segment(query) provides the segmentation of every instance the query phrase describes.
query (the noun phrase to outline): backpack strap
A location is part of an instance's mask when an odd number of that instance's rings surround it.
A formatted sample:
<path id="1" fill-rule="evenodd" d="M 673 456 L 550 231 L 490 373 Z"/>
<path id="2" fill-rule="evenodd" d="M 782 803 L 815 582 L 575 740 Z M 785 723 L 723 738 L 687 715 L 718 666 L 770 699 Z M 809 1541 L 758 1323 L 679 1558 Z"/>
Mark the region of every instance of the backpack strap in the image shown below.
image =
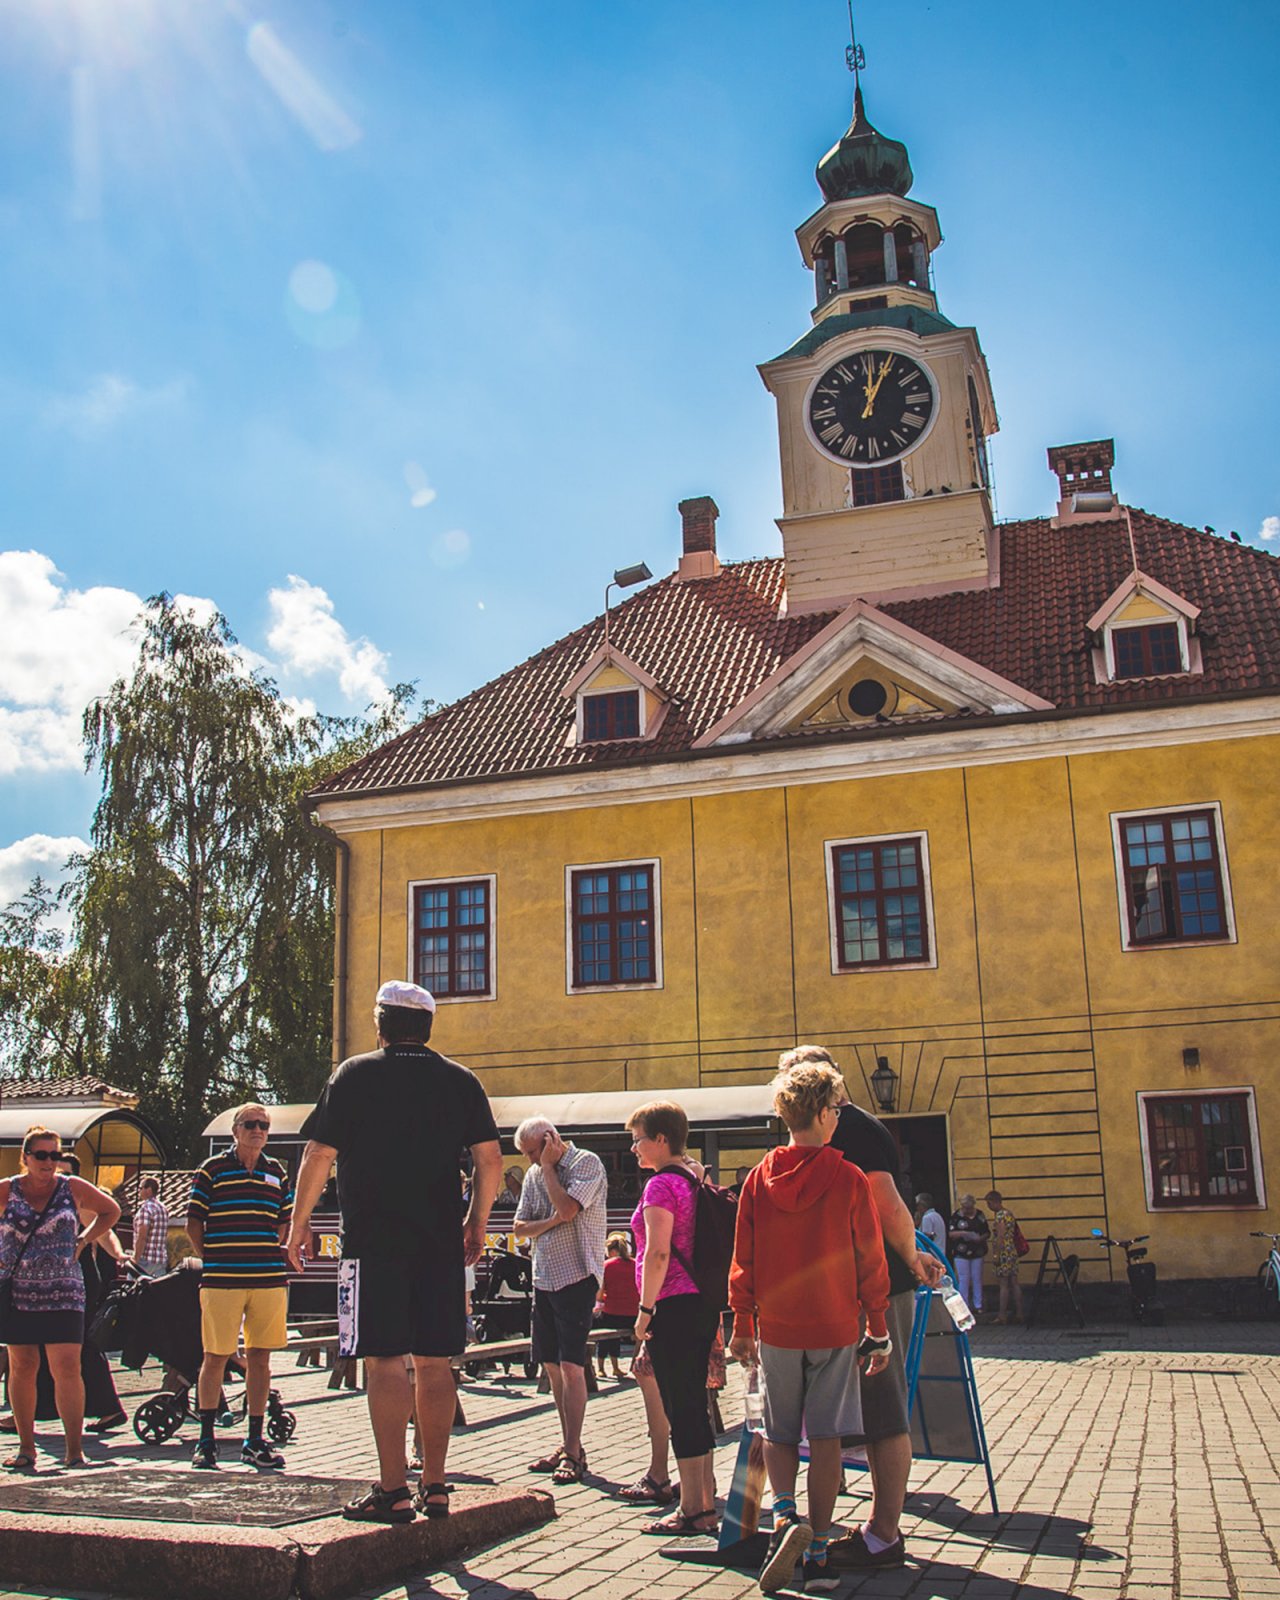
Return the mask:
<path id="1" fill-rule="evenodd" d="M 673 1227 L 670 1248 L 677 1261 L 701 1293 L 701 1289 L 693 1265 L 675 1243 L 673 1217 Z M 682 1165 L 673 1165 L 660 1169 L 660 1175 L 676 1174 L 688 1180 L 695 1192 L 701 1189 L 706 1180 L 705 1176 L 701 1179 L 696 1178 Z M 696 1233 L 696 1209 L 695 1211 L 695 1235 Z"/>

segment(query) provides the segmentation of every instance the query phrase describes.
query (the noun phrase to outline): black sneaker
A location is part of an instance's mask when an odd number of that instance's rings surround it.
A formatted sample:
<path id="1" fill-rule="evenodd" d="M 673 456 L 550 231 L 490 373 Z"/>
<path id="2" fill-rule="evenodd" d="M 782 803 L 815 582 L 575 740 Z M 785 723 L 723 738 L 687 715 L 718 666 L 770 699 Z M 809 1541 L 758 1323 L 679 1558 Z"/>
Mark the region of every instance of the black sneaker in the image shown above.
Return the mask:
<path id="1" fill-rule="evenodd" d="M 260 1468 L 280 1469 L 285 1466 L 285 1457 L 270 1443 L 264 1439 L 245 1441 L 241 1451 L 241 1462 Z"/>
<path id="2" fill-rule="evenodd" d="M 777 1520 L 758 1578 L 759 1590 L 765 1594 L 773 1594 L 791 1581 L 796 1565 L 803 1557 L 812 1538 L 812 1526 L 792 1515 Z"/>
<path id="3" fill-rule="evenodd" d="M 805 1559 L 803 1571 L 803 1587 L 805 1593 L 824 1593 L 833 1591 L 838 1587 L 841 1580 L 840 1575 L 825 1556 L 821 1560 Z"/>
<path id="4" fill-rule="evenodd" d="M 891 1568 L 904 1566 L 906 1561 L 904 1540 L 901 1535 L 890 1545 L 878 1552 L 872 1552 L 865 1542 L 862 1529 L 858 1528 L 840 1543 L 841 1565 L 862 1570 L 877 1568 Z"/>
<path id="5" fill-rule="evenodd" d="M 215 1441 L 202 1441 L 196 1444 L 192 1460 L 192 1468 L 197 1469 L 216 1469 L 218 1465 L 218 1447 Z"/>

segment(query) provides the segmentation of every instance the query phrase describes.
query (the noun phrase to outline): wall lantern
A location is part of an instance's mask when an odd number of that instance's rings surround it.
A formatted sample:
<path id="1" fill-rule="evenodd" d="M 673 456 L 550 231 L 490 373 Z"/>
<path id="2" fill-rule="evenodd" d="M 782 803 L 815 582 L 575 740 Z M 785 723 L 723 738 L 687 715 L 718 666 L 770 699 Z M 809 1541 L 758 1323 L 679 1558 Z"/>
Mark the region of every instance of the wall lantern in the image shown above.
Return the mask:
<path id="1" fill-rule="evenodd" d="M 1197 1047 L 1187 1047 L 1182 1050 L 1182 1060 L 1185 1070 L 1198 1070 L 1200 1066 L 1200 1053 Z"/>
<path id="2" fill-rule="evenodd" d="M 894 1113 L 899 1076 L 891 1068 L 887 1057 L 879 1055 L 876 1059 L 876 1069 L 871 1076 L 870 1083 L 878 1108 L 882 1113 L 889 1114 Z"/>

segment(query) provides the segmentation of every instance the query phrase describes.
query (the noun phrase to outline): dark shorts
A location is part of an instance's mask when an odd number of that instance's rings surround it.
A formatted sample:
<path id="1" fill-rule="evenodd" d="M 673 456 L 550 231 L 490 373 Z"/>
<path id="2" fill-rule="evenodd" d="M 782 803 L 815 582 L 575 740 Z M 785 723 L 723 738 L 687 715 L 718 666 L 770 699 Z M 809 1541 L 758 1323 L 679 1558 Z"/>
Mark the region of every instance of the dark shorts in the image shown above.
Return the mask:
<path id="1" fill-rule="evenodd" d="M 459 1254 L 455 1272 L 450 1265 L 409 1259 L 345 1258 L 339 1262 L 338 1285 L 339 1356 L 345 1357 L 450 1357 L 461 1353 L 467 1344 L 462 1260 Z"/>
<path id="2" fill-rule="evenodd" d="M 11 1306 L 0 1330 L 0 1341 L 7 1345 L 82 1344 L 84 1339 L 85 1317 L 83 1311 L 24 1311 Z"/>
<path id="3" fill-rule="evenodd" d="M 871 1379 L 862 1374 L 859 1379 L 863 1426 L 862 1434 L 844 1436 L 844 1443 L 851 1444 L 876 1442 L 909 1432 L 905 1360 L 914 1318 L 915 1290 L 911 1289 L 890 1296 L 886 1320 L 893 1348 L 887 1368 Z"/>
<path id="4" fill-rule="evenodd" d="M 593 1275 L 556 1291 L 534 1288 L 532 1318 L 532 1358 L 534 1362 L 569 1363 L 585 1366 L 587 1361 L 587 1336 L 591 1328 L 593 1312 L 599 1281 Z"/>

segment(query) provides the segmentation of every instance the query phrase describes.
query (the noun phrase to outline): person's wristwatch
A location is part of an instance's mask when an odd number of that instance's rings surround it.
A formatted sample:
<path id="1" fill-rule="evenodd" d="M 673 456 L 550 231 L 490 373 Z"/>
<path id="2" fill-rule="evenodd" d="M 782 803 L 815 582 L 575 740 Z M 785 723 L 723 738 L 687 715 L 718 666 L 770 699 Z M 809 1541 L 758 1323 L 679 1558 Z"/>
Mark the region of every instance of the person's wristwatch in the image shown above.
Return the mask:
<path id="1" fill-rule="evenodd" d="M 651 1318 L 655 1313 L 655 1308 L 641 1304 L 638 1308 L 638 1314 L 643 1314 Z"/>

